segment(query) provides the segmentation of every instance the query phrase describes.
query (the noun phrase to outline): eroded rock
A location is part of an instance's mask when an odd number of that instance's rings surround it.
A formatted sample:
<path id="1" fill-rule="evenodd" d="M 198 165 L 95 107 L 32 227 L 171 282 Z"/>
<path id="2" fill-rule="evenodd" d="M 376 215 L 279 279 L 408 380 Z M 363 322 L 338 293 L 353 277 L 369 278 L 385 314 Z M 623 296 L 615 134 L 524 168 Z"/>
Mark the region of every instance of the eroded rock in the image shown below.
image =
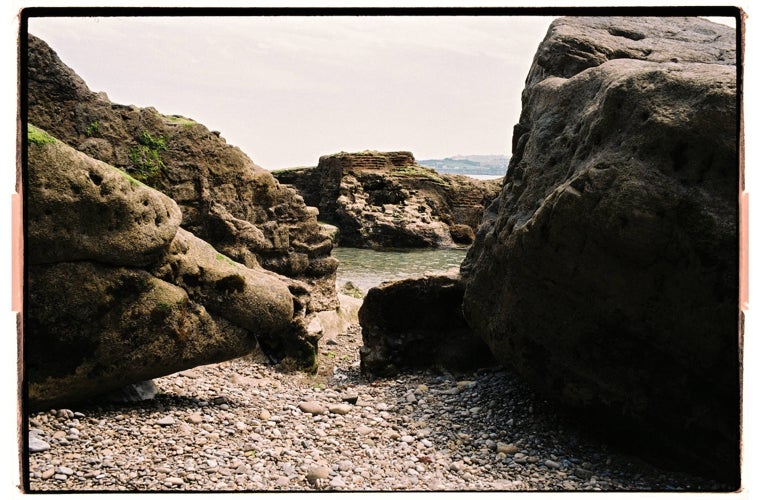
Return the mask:
<path id="1" fill-rule="evenodd" d="M 317 222 L 315 209 L 307 207 L 302 198 L 291 189 L 280 185 L 269 172 L 257 165 L 238 148 L 227 144 L 219 134 L 188 118 L 164 115 L 153 109 L 112 103 L 105 94 L 92 92 L 81 78 L 61 61 L 53 50 L 41 40 L 31 35 L 28 39 L 28 117 L 30 121 L 60 140 L 94 158 L 116 167 L 175 200 L 182 214 L 182 227 L 204 240 L 232 259 L 251 267 L 259 266 L 308 284 L 307 313 L 335 309 L 338 305 L 335 289 L 336 260 L 330 256 L 332 241 Z"/>
<path id="2" fill-rule="evenodd" d="M 391 376 L 404 368 L 426 368 L 430 367 L 455 371 L 465 371 L 493 364 L 493 357 L 481 339 L 474 335 L 462 317 L 461 308 L 464 285 L 457 275 L 436 275 L 385 283 L 369 290 L 359 311 L 359 319 L 362 329 L 363 345 L 360 350 L 362 372 L 373 376 Z"/>
<path id="3" fill-rule="evenodd" d="M 33 167 L 28 169 L 27 197 L 34 202 L 27 205 L 27 262 L 31 264 L 49 264 L 69 261 L 92 260 L 110 264 L 141 266 L 155 260 L 174 237 L 181 222 L 181 212 L 174 201 L 157 191 L 145 188 L 122 172 L 106 164 L 75 151 L 58 140 L 42 145 L 31 144 Z M 80 168 L 65 168 L 73 162 L 77 162 Z M 30 124 L 33 133 L 43 133 Z"/>
<path id="4" fill-rule="evenodd" d="M 387 247 L 403 248 L 446 247 L 471 244 L 485 206 L 497 195 L 501 180 L 481 181 L 458 175 L 438 174 L 434 169 L 417 164 L 411 152 L 387 152 L 365 151 L 354 153 L 340 153 L 320 157 L 318 167 L 286 170 L 274 172 L 278 179 L 297 188 L 308 204 L 319 207 L 320 217 L 340 228 L 338 239 L 342 246 L 378 248 Z"/>
<path id="5" fill-rule="evenodd" d="M 35 128 L 30 128 L 27 171 L 29 181 L 26 202 L 28 221 L 24 347 L 29 407 L 39 409 L 87 399 L 122 387 L 200 365 L 247 355 L 260 345 L 278 358 L 291 358 L 293 367 L 311 369 L 315 364 L 317 340 L 305 332 L 303 305 L 297 311 L 299 283 L 258 267 L 252 268 L 236 263 L 179 226 L 179 211 L 172 200 L 106 164 L 89 158 Z M 61 243 L 57 251 L 46 248 Z"/>
<path id="6" fill-rule="evenodd" d="M 738 476 L 739 426 L 738 275 L 738 142 L 734 29 L 696 18 L 567 18 L 554 21 L 534 60 L 523 95 L 523 110 L 513 138 L 513 155 L 501 194 L 489 210 L 461 269 L 468 282 L 464 298 L 464 316 L 502 362 L 513 367 L 546 394 L 575 409 L 575 414 L 602 424 L 596 427 L 656 455 L 735 482 Z"/>

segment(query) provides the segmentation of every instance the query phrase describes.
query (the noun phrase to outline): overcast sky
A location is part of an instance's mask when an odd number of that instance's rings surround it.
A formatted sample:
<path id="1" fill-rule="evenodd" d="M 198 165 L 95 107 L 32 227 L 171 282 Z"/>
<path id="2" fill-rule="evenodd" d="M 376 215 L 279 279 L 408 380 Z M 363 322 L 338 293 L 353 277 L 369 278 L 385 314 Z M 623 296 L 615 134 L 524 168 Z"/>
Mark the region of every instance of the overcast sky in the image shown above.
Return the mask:
<path id="1" fill-rule="evenodd" d="M 101 18 L 29 18 L 29 32 L 42 38 L 84 79 L 93 91 L 105 91 L 114 103 L 156 107 L 160 113 L 185 115 L 221 132 L 228 142 L 242 148 L 257 164 L 269 169 L 317 163 L 319 156 L 340 151 L 381 150 L 411 150 L 417 159 L 441 158 L 458 154 L 509 154 L 512 128 L 519 118 L 521 90 L 535 51 L 552 19 L 545 17 L 379 17 Z"/>

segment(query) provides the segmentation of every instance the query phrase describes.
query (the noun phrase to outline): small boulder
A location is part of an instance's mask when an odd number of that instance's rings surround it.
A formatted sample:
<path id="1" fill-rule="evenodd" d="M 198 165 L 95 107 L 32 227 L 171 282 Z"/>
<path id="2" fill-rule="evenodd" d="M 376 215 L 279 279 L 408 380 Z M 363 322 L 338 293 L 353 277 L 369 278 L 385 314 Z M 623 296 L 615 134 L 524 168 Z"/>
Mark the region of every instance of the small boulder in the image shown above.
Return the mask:
<path id="1" fill-rule="evenodd" d="M 403 367 L 437 367 L 455 371 L 465 371 L 494 364 L 494 360 L 486 345 L 471 331 L 462 317 L 461 308 L 464 286 L 457 275 L 447 274 L 383 283 L 378 287 L 370 289 L 359 311 L 359 317 L 364 345 L 360 348 L 361 372 L 378 376 L 391 376 Z"/>

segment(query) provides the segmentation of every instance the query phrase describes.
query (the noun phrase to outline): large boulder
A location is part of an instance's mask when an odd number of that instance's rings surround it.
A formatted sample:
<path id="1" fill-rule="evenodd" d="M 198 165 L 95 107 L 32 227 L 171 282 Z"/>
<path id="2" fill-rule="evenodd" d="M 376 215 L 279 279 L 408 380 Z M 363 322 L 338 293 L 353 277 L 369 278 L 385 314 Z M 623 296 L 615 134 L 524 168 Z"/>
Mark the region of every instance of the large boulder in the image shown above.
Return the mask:
<path id="1" fill-rule="evenodd" d="M 91 157 L 114 166 L 174 199 L 182 212 L 182 227 L 208 242 L 230 258 L 249 267 L 262 267 L 308 284 L 308 313 L 338 308 L 335 286 L 336 260 L 330 254 L 333 243 L 317 224 L 317 210 L 306 206 L 302 198 L 292 189 L 280 185 L 269 172 L 255 164 L 240 149 L 227 144 L 219 132 L 211 131 L 201 124 L 181 116 L 166 116 L 153 109 L 112 103 L 105 94 L 92 92 L 77 74 L 62 62 L 55 52 L 41 39 L 28 35 L 28 117 L 30 122 Z"/>
<path id="2" fill-rule="evenodd" d="M 141 188 L 137 182 L 126 179 L 124 173 L 101 162 L 45 137 L 44 132 L 30 124 L 30 135 L 34 140 L 49 141 L 49 146 L 33 145 L 30 150 L 31 160 L 27 177 L 29 202 L 27 206 L 27 260 L 38 264 L 70 261 L 97 260 L 112 264 L 138 266 L 145 265 L 155 260 L 174 238 L 180 225 L 182 216 L 176 202 L 152 189 Z M 78 168 L 66 168 L 73 163 L 77 163 Z"/>
<path id="3" fill-rule="evenodd" d="M 353 153 L 339 153 L 320 157 L 318 166 L 278 171 L 273 174 L 282 182 L 294 186 L 309 204 L 318 207 L 322 220 L 340 227 L 339 240 L 341 246 L 377 248 L 421 248 L 448 247 L 471 244 L 485 206 L 498 194 L 501 180 L 483 181 L 460 175 L 438 174 L 434 169 L 417 164 L 412 153 L 403 151 L 391 152 L 364 151 Z"/>
<path id="4" fill-rule="evenodd" d="M 400 369 L 418 368 L 433 368 L 454 371 L 467 371 L 493 364 L 494 359 L 484 342 L 474 334 L 465 322 L 461 310 L 464 286 L 458 275 L 447 274 L 420 277 L 385 283 L 369 290 L 359 311 L 358 316 L 362 331 L 363 345 L 360 349 L 361 369 L 362 373 L 373 376 L 394 376 Z"/>
<path id="5" fill-rule="evenodd" d="M 468 323 L 488 343 L 498 360 L 515 368 L 543 392 L 603 429 L 652 453 L 737 485 L 739 468 L 738 143 L 735 49 L 735 30 L 697 18 L 562 18 L 553 22 L 536 55 L 523 94 L 523 109 L 513 137 L 513 155 L 500 197 L 491 206 L 461 269 L 467 281 L 463 310 Z"/>
<path id="6" fill-rule="evenodd" d="M 30 124 L 26 192 L 26 236 L 24 336 L 25 374 L 30 409 L 39 409 L 81 401 L 131 384 L 196 366 L 248 355 L 259 345 L 273 356 L 292 359 L 294 364 L 313 369 L 318 337 L 306 335 L 299 283 L 258 267 L 246 267 L 217 252 L 211 245 L 179 227 L 180 210 L 170 198 L 146 186 L 116 168 L 78 152 Z"/>

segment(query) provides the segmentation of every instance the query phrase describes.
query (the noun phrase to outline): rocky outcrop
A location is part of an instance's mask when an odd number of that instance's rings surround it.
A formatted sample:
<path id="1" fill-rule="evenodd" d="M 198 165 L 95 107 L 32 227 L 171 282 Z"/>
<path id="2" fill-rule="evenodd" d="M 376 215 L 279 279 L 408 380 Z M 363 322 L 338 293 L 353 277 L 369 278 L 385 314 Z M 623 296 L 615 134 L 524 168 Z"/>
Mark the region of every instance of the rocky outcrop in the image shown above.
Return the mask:
<path id="1" fill-rule="evenodd" d="M 467 281 L 463 310 L 468 323 L 486 341 L 499 360 L 515 368 L 543 392 L 609 432 L 663 457 L 737 485 L 739 468 L 738 186 L 736 69 L 735 64 L 736 35 L 732 29 L 697 18 L 598 18 L 564 18 L 554 22 L 537 52 L 524 90 L 522 115 L 514 130 L 513 154 L 502 191 L 489 210 L 461 269 Z"/>
<path id="2" fill-rule="evenodd" d="M 94 93 L 42 40 L 30 35 L 28 39 L 28 117 L 30 121 L 64 142 L 94 158 L 114 166 L 174 199 L 182 213 L 182 227 L 211 244 L 226 256 L 249 267 L 262 267 L 308 284 L 306 308 L 311 312 L 335 309 L 338 305 L 335 289 L 336 260 L 330 256 L 333 241 L 320 230 L 315 209 L 310 209 L 292 189 L 281 186 L 269 172 L 256 165 L 238 148 L 228 145 L 220 135 L 189 119 L 179 116 L 164 116 L 154 109 L 112 104 L 104 93 Z"/>
<path id="3" fill-rule="evenodd" d="M 453 371 L 466 371 L 494 364 L 494 358 L 481 339 L 474 335 L 464 320 L 461 311 L 464 285 L 457 275 L 436 275 L 385 283 L 369 290 L 358 313 L 362 333 L 363 345 L 360 349 L 361 369 L 362 373 L 373 376 L 392 376 L 405 368 L 435 368 Z"/>
<path id="4" fill-rule="evenodd" d="M 308 205 L 319 207 L 320 218 L 340 228 L 339 242 L 343 246 L 379 248 L 396 247 L 444 247 L 471 243 L 485 207 L 497 194 L 501 181 L 481 181 L 458 175 L 440 175 L 430 168 L 418 165 L 411 153 L 366 151 L 357 153 L 340 153 L 321 157 L 317 167 L 276 171 L 275 175 L 281 183 L 293 185 L 304 198 Z"/>
<path id="5" fill-rule="evenodd" d="M 174 201 L 117 169 L 76 151 L 30 124 L 26 185 L 26 274 L 24 324 L 25 373 L 29 407 L 33 410 L 71 403 L 119 389 L 124 386 L 200 365 L 243 356 L 260 346 L 273 357 L 288 359 L 299 368 L 314 369 L 318 332 L 306 333 L 303 285 L 257 266 L 246 267 L 217 252 L 211 245 L 180 227 L 181 211 Z"/>

